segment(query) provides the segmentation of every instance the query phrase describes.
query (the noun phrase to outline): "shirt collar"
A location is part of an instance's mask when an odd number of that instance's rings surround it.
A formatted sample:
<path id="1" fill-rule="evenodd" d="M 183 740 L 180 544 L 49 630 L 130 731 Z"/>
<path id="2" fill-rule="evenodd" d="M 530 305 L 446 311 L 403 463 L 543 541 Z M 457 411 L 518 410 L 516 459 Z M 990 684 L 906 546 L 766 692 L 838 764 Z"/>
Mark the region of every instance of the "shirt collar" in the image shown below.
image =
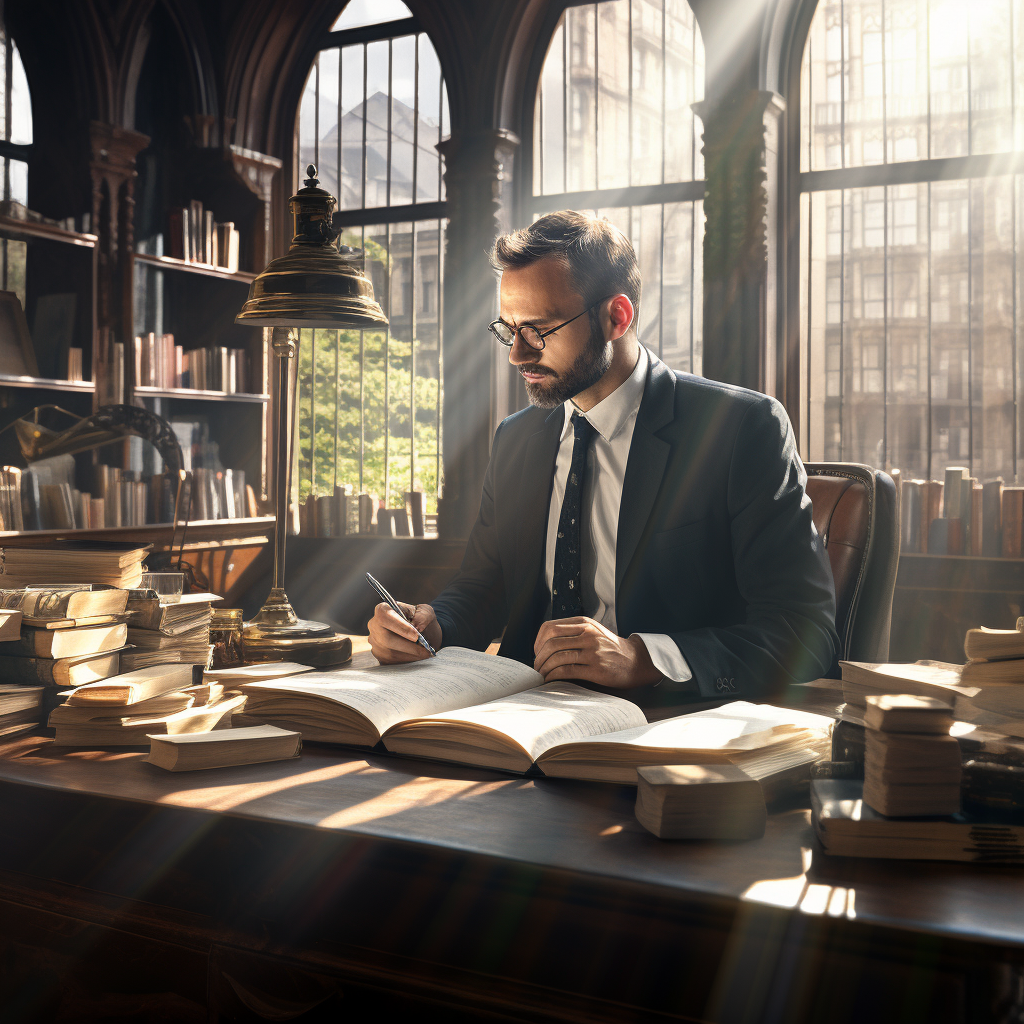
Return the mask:
<path id="1" fill-rule="evenodd" d="M 584 416 L 606 442 L 611 441 L 638 409 L 643 395 L 649 359 L 646 347 L 639 343 L 639 355 L 632 373 L 618 388 L 588 411 Z M 564 440 L 571 427 L 571 415 L 578 410 L 571 399 L 564 403 L 564 421 L 559 440 Z"/>

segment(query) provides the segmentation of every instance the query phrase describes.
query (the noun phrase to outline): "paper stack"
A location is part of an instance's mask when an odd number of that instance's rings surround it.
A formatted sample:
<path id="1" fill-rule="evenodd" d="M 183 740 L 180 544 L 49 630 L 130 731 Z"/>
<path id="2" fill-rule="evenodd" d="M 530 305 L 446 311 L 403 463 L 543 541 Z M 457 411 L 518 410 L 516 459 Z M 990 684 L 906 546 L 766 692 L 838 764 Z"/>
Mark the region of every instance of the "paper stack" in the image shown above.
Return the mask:
<path id="1" fill-rule="evenodd" d="M 222 692 L 221 687 L 191 686 L 192 666 L 183 664 L 157 666 L 132 671 L 95 683 L 87 684 L 67 693 L 65 702 L 51 711 L 48 724 L 56 730 L 55 744 L 71 746 L 103 746 L 146 745 L 153 734 L 201 733 L 230 726 L 232 714 L 244 706 L 244 696 Z"/>
<path id="2" fill-rule="evenodd" d="M 930 816 L 956 814 L 960 809 L 961 761 L 959 745 L 948 733 L 953 721 L 950 705 L 937 699 L 912 695 L 875 695 L 867 697 L 864 802 L 881 814 L 892 817 Z"/>
<path id="3" fill-rule="evenodd" d="M 207 665 L 211 651 L 209 635 L 213 601 L 221 600 L 217 595 L 206 593 L 184 595 L 175 604 L 161 604 L 158 594 L 150 590 L 135 590 L 130 593 L 127 606 L 128 628 L 127 638 L 131 648 L 122 657 L 122 669 L 127 670 L 139 669 L 165 664 Z"/>
<path id="4" fill-rule="evenodd" d="M 760 784 L 735 765 L 682 765 L 641 767 L 637 769 L 638 788 L 635 812 L 638 820 L 647 830 L 662 839 L 714 839 L 737 840 L 758 838 L 764 834 L 767 817 L 765 802 Z"/>

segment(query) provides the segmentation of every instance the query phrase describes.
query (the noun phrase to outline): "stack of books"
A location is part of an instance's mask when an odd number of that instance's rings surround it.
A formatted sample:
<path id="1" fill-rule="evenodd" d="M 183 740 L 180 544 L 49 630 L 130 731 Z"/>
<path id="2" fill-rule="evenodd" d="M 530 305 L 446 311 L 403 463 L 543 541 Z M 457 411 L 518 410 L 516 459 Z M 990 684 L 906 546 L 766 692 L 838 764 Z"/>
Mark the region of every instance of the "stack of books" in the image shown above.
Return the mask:
<path id="1" fill-rule="evenodd" d="M 220 600 L 217 595 L 206 593 L 184 595 L 175 604 L 161 604 L 159 596 L 153 590 L 135 590 L 128 596 L 127 609 L 128 619 L 127 640 L 131 648 L 122 655 L 122 669 L 126 671 L 158 665 L 175 664 L 207 666 L 212 649 L 210 643 L 210 623 L 212 615 L 212 602 Z"/>
<path id="2" fill-rule="evenodd" d="M 953 721 L 951 706 L 937 699 L 912 695 L 879 695 L 867 697 L 865 763 L 863 799 L 874 810 L 888 817 L 912 817 L 956 814 L 960 810 L 961 756 L 958 741 L 949 734 Z"/>
<path id="3" fill-rule="evenodd" d="M 42 703 L 44 691 L 43 687 L 6 684 L 0 684 L 0 737 L 5 737 L 33 729 L 41 724 L 44 716 Z"/>
<path id="4" fill-rule="evenodd" d="M 201 733 L 230 727 L 232 714 L 244 706 L 245 698 L 216 686 L 193 686 L 191 665 L 159 665 L 150 668 L 134 670 L 96 683 L 87 684 L 65 694 L 65 701 L 50 712 L 48 724 L 55 729 L 55 743 L 60 746 L 115 746 L 148 745 L 150 735 Z"/>
<path id="5" fill-rule="evenodd" d="M 41 719 L 59 700 L 58 691 L 106 678 L 119 672 L 119 650 L 125 643 L 125 609 L 128 593 L 122 589 L 78 584 L 0 590 L 0 615 L 16 614 L 24 627 L 15 637 L 17 643 L 0 643 L 0 675 L 5 683 L 41 688 Z M 0 641 L 7 639 L 0 630 Z"/>
<path id="6" fill-rule="evenodd" d="M 126 547 L 122 545 L 95 542 L 83 543 L 68 541 L 55 541 L 44 548 L 0 547 L 0 582 L 6 590 L 46 584 L 61 586 L 68 584 L 99 584 L 122 589 L 131 589 L 138 586 L 141 581 L 144 561 L 149 547 Z"/>

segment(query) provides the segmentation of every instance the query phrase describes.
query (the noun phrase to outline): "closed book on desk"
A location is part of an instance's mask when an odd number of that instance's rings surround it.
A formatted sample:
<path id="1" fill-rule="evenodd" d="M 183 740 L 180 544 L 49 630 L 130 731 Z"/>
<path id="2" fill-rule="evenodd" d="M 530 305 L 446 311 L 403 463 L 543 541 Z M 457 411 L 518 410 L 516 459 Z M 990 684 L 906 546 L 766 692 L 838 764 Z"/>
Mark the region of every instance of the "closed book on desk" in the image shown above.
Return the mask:
<path id="1" fill-rule="evenodd" d="M 252 727 L 224 729 L 201 734 L 152 736 L 148 762 L 171 771 L 184 771 L 236 766 L 293 758 L 299 756 L 302 745 L 301 734 L 267 725 Z"/>
<path id="2" fill-rule="evenodd" d="M 97 681 L 118 674 L 119 652 L 109 652 L 101 654 L 57 659 L 13 656 L 0 658 L 0 678 L 7 682 L 23 684 L 39 684 L 48 686 L 73 687 Z"/>
<path id="3" fill-rule="evenodd" d="M 972 661 L 977 660 L 988 661 L 1008 659 L 1024 659 L 1024 631 L 1017 629 L 1008 630 L 980 627 L 967 630 L 964 646 L 966 656 Z"/>
<path id="4" fill-rule="evenodd" d="M 890 818 L 878 813 L 863 801 L 862 782 L 849 780 L 816 780 L 811 781 L 812 825 L 827 854 L 839 856 L 960 861 L 1024 867 L 1024 826 L 990 822 L 963 813 L 927 818 Z"/>
<path id="5" fill-rule="evenodd" d="M 113 651 L 124 646 L 128 627 L 123 623 L 110 624 L 77 628 L 53 630 L 28 627 L 23 630 L 21 639 L 5 645 L 3 653 L 17 656 L 58 659 L 71 658 Z"/>
<path id="6" fill-rule="evenodd" d="M 765 802 L 759 784 L 732 764 L 710 765 L 649 766 L 637 768 L 638 786 L 635 813 L 638 821 L 650 832 L 662 839 L 703 839 L 742 840 L 758 838 L 764 834 L 767 817 Z"/>
<path id="7" fill-rule="evenodd" d="M 126 714 L 151 717 L 178 713 L 207 701 L 197 701 L 194 694 L 182 690 L 163 693 L 131 705 L 91 704 L 71 704 L 66 701 L 72 695 L 65 690 L 65 702 L 55 707 L 50 711 L 47 722 L 49 726 L 80 724 L 96 721 L 122 719 Z"/>
<path id="8" fill-rule="evenodd" d="M 192 674 L 191 665 L 158 665 L 150 668 L 135 670 L 98 682 L 78 687 L 68 698 L 68 703 L 75 705 L 132 705 L 170 691 L 180 690 L 191 685 Z"/>
<path id="9" fill-rule="evenodd" d="M 45 713 L 43 708 L 44 688 L 40 686 L 27 686 L 5 684 L 0 684 L 0 737 L 8 736 L 36 728 L 41 725 Z"/>
<path id="10" fill-rule="evenodd" d="M 245 697 L 237 696 L 220 701 L 213 705 L 194 706 L 182 711 L 166 715 L 154 716 L 125 714 L 120 717 L 71 724 L 57 723 L 54 741 L 57 746 L 125 746 L 148 745 L 153 734 L 205 733 L 218 728 L 230 728 L 232 714 L 244 707 Z"/>

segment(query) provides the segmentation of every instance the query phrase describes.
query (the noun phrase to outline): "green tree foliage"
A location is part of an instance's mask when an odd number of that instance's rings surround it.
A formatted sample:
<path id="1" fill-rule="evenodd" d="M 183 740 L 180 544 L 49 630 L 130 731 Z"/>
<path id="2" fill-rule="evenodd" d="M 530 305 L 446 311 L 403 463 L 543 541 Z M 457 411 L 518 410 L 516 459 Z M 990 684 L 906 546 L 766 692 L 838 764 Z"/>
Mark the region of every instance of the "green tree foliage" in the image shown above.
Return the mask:
<path id="1" fill-rule="evenodd" d="M 404 507 L 406 490 L 425 491 L 428 511 L 435 512 L 438 489 L 438 418 L 440 385 L 436 376 L 425 376 L 418 366 L 413 381 L 412 344 L 387 336 L 385 332 L 358 331 L 304 330 L 301 334 L 298 356 L 297 461 L 294 474 L 300 502 L 310 493 L 330 495 L 337 484 L 385 498 L 388 507 Z M 360 453 L 364 467 L 360 484 Z"/>

